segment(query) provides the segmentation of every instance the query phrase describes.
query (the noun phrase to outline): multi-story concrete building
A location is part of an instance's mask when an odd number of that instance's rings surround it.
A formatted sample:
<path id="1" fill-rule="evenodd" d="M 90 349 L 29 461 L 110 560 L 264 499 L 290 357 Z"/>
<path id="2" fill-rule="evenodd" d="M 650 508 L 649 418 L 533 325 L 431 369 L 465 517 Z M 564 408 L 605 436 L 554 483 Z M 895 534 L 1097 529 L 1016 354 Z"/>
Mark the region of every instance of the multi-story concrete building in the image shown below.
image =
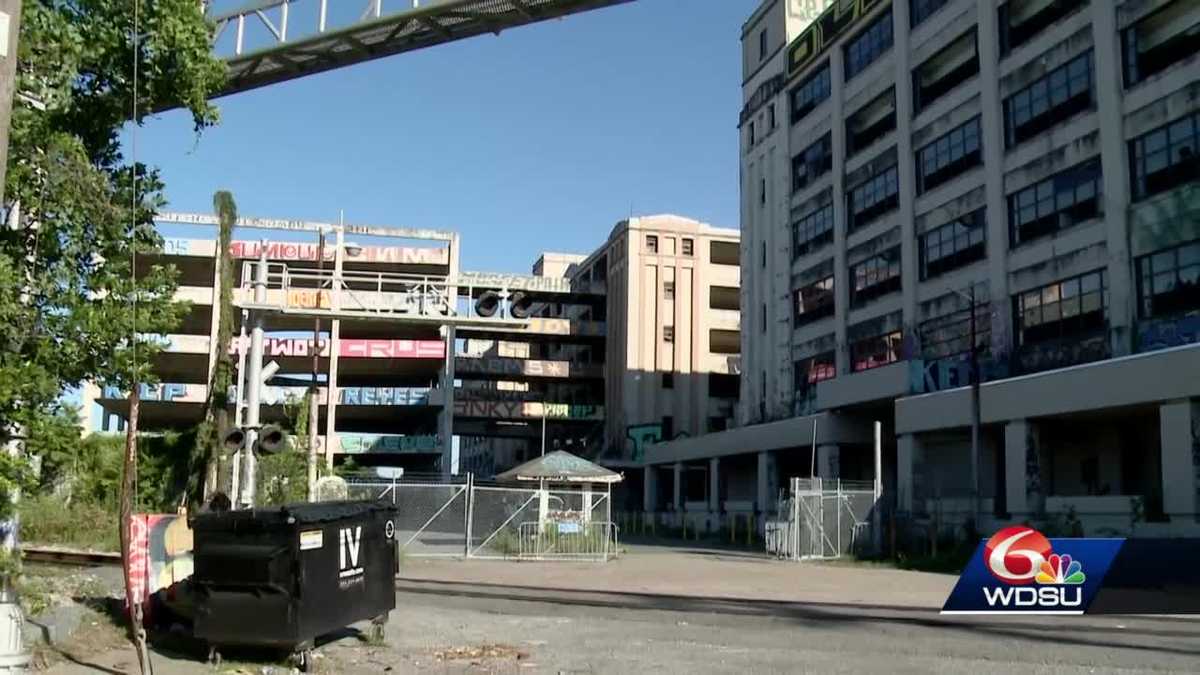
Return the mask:
<path id="1" fill-rule="evenodd" d="M 977 514 L 980 523 L 1077 515 L 1089 531 L 1196 532 L 1200 498 L 1200 68 L 1200 4 L 1192 0 L 1061 1 L 1041 0 L 765 0 L 743 26 L 743 108 L 740 120 L 743 375 L 738 430 L 651 448 L 647 476 L 675 473 L 674 488 L 645 492 L 650 509 L 686 505 L 680 476 L 697 471 L 701 508 L 718 514 L 729 501 L 767 511 L 786 475 L 873 478 L 872 422 L 884 423 L 883 478 L 889 502 L 918 517 L 937 510 L 948 523 Z M 973 353 L 982 376 L 976 417 L 969 384 Z"/>
<path id="2" fill-rule="evenodd" d="M 570 449 L 615 467 L 640 467 L 648 445 L 669 439 L 696 436 L 728 427 L 734 418 L 740 367 L 738 233 L 671 214 L 629 218 L 616 224 L 605 243 L 587 256 L 544 252 L 531 269 L 536 276 L 564 278 L 576 289 L 599 283 L 607 290 L 603 306 L 564 301 L 540 304 L 534 312 L 538 317 L 605 322 L 606 334 L 603 344 L 553 341 L 521 346 L 504 342 L 481 345 L 485 353 L 527 349 L 524 357 L 568 365 L 572 377 L 494 384 L 530 398 L 604 405 L 605 419 L 588 433 L 572 436 L 548 432 L 547 447 Z M 515 462 L 538 451 L 539 438 L 535 433 L 525 453 L 511 451 L 511 443 L 472 444 L 472 456 L 506 457 Z M 641 497 L 641 471 L 631 472 L 621 493 Z"/>

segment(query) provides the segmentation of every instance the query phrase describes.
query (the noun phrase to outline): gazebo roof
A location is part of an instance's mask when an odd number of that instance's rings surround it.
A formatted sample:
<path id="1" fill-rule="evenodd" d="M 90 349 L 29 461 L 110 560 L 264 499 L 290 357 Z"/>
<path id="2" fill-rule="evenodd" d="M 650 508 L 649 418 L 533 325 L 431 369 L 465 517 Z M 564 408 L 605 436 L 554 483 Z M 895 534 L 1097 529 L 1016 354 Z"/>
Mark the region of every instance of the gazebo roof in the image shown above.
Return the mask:
<path id="1" fill-rule="evenodd" d="M 610 470 L 565 451 L 555 451 L 543 456 L 536 458 L 498 475 L 495 480 L 503 482 L 531 482 L 602 483 L 615 483 L 623 480 L 622 474 Z"/>

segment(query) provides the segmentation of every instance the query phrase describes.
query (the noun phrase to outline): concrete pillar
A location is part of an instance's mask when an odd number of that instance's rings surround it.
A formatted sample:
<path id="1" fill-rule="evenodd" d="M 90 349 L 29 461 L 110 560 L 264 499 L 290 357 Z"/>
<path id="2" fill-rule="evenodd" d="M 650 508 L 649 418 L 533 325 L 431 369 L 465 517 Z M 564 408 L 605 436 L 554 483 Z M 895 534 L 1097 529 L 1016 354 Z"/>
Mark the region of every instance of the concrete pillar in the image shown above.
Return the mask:
<path id="1" fill-rule="evenodd" d="M 683 462 L 676 462 L 674 466 L 674 487 L 673 498 L 674 508 L 676 512 L 682 511 L 684 502 L 683 495 Z"/>
<path id="2" fill-rule="evenodd" d="M 1018 519 L 1040 514 L 1044 505 L 1044 490 L 1042 485 L 1040 456 L 1034 424 L 1027 420 L 1014 420 L 1005 425 L 1005 459 L 1004 466 L 1006 481 L 1006 493 L 1007 509 L 1014 519 Z"/>
<path id="3" fill-rule="evenodd" d="M 1007 353 L 1015 346 L 1010 337 L 1011 312 L 1004 309 L 1008 296 L 1008 280 L 1007 253 L 1010 242 L 1003 171 L 990 168 L 1003 166 L 1005 152 L 1002 109 L 999 87 L 999 52 L 997 3 L 992 0 L 977 0 L 977 45 L 981 66 L 978 78 L 981 107 L 981 135 L 986 197 L 986 238 L 988 291 L 986 300 L 992 304 L 991 320 L 990 340 L 993 354 Z M 977 296 L 977 302 L 982 302 L 985 298 Z"/>
<path id="4" fill-rule="evenodd" d="M 897 508 L 902 513 L 913 513 L 915 488 L 914 481 L 914 467 L 919 451 L 919 442 L 914 434 L 903 434 L 898 437 L 897 442 Z"/>
<path id="5" fill-rule="evenodd" d="M 818 445 L 817 451 L 818 455 L 817 460 L 817 476 L 824 480 L 834 481 L 840 478 L 840 449 L 838 445 L 834 444 Z"/>
<path id="6" fill-rule="evenodd" d="M 709 511 L 712 513 L 720 513 L 719 472 L 719 464 L 720 460 L 712 457 L 709 461 Z"/>
<path id="7" fill-rule="evenodd" d="M 900 224 L 902 317 L 906 339 L 917 322 L 917 288 L 919 280 L 919 258 L 914 217 L 917 192 L 912 137 L 914 126 L 911 86 L 899 85 L 895 87 L 897 164 Z M 910 22 L 907 2 L 896 2 L 893 14 L 894 34 L 897 38 L 894 47 L 885 57 L 895 68 L 895 83 L 912 83 L 910 59 L 909 26 Z M 838 477 L 825 475 L 822 463 L 822 477 Z M 844 275 L 850 285 L 849 274 Z M 842 265 L 837 271 L 847 269 Z M 836 122 L 834 126 L 845 126 Z"/>
<path id="8" fill-rule="evenodd" d="M 775 456 L 773 451 L 760 451 L 757 455 L 757 475 L 756 508 L 759 513 L 764 514 L 772 510 L 773 504 L 773 493 L 775 466 Z"/>
<path id="9" fill-rule="evenodd" d="M 835 367 L 838 374 L 850 373 L 850 366 L 846 329 L 849 310 L 849 297 L 850 281 L 846 272 L 847 233 L 848 213 L 845 192 L 846 184 L 844 170 L 834 170 L 832 180 L 834 225 L 833 229 L 834 285 L 834 329 L 837 348 L 835 352 Z M 834 157 L 842 158 L 846 156 L 845 125 L 840 121 L 845 119 L 844 98 L 844 68 L 843 49 L 829 49 L 829 59 L 831 94 L 826 104 L 830 106 L 830 115 L 833 120 L 831 138 Z M 907 118 L 907 114 L 897 114 L 898 120 Z M 803 148 L 795 148 L 794 153 Z"/>
<path id="10" fill-rule="evenodd" d="M 658 501 L 657 497 L 658 493 L 657 479 L 658 471 L 657 467 L 653 465 L 648 465 L 643 468 L 644 473 L 643 488 L 643 511 L 650 512 L 656 511 L 658 506 Z"/>
<path id="11" fill-rule="evenodd" d="M 1182 400 L 1162 404 L 1159 409 L 1160 424 L 1163 510 L 1172 520 L 1183 519 L 1192 520 L 1200 509 L 1200 434 L 1200 402 Z"/>

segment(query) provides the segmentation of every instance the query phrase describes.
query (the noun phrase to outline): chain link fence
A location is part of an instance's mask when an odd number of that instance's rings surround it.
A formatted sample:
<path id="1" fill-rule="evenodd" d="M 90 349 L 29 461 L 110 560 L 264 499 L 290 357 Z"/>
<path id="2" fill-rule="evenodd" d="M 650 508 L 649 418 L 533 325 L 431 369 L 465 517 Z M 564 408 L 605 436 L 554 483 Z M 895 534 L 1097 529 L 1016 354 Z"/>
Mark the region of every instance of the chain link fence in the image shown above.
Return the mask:
<path id="1" fill-rule="evenodd" d="M 872 512 L 877 506 L 874 483 L 867 481 L 850 481 L 792 478 L 787 491 L 781 497 L 778 508 L 778 517 L 766 524 L 766 541 L 767 551 L 777 556 L 795 560 L 838 558 L 848 554 L 864 552 L 872 546 Z"/>
<path id="2" fill-rule="evenodd" d="M 400 480 L 388 481 L 373 477 L 351 477 L 347 478 L 349 498 L 385 500 L 397 506 L 396 539 L 400 555 L 412 557 L 464 557 L 485 559 L 606 560 L 617 554 L 618 529 L 611 521 L 611 498 L 607 490 L 602 492 L 585 489 L 516 487 L 476 483 L 469 475 L 461 482 L 441 482 Z"/>

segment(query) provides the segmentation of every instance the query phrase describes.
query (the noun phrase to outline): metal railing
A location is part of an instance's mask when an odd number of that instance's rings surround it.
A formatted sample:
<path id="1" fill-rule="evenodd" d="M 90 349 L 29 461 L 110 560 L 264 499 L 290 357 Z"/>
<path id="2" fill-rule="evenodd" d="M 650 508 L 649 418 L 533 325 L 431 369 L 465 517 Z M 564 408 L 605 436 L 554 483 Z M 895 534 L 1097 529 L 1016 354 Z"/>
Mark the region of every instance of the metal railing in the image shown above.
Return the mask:
<path id="1" fill-rule="evenodd" d="M 518 558 L 524 560 L 556 560 L 605 561 L 615 556 L 618 549 L 618 530 L 613 522 L 548 521 L 543 523 L 535 522 L 520 523 L 518 534 Z"/>

